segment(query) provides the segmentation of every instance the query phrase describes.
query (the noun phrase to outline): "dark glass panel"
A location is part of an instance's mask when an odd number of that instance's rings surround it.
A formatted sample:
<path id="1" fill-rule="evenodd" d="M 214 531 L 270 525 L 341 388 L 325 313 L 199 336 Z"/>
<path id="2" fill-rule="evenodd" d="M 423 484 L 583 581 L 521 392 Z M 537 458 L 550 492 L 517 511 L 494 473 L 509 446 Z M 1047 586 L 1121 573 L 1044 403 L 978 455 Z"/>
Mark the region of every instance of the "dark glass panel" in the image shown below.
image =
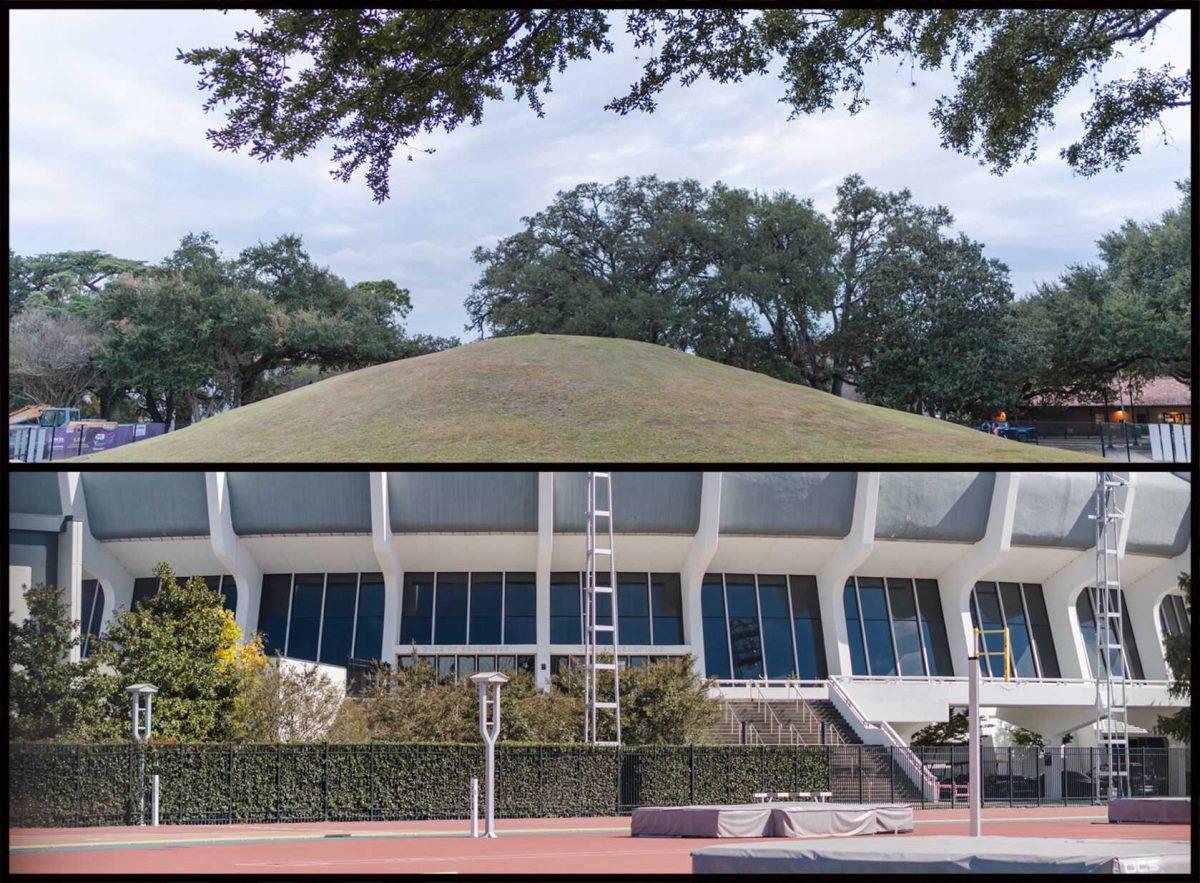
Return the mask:
<path id="1" fill-rule="evenodd" d="M 1060 678 L 1061 674 L 1057 658 L 1054 640 L 1045 604 L 1042 587 L 1038 584 L 1023 584 L 1023 589 L 1026 605 L 1043 678 Z"/>
<path id="2" fill-rule="evenodd" d="M 1136 680 L 1144 680 L 1144 671 L 1128 611 L 1125 605 L 1125 598 L 1123 592 L 1114 591 L 1112 595 L 1114 599 L 1112 609 L 1116 611 L 1116 597 L 1119 593 L 1122 613 L 1122 643 L 1125 649 L 1125 656 L 1128 663 L 1129 677 Z"/>
<path id="3" fill-rule="evenodd" d="M 556 572 L 551 574 L 550 593 L 550 643 L 567 644 L 582 644 L 582 621 L 581 594 L 579 584 L 580 576 L 578 572 Z"/>
<path id="4" fill-rule="evenodd" d="M 936 580 L 917 579 L 916 585 L 922 631 L 931 676 L 953 677 L 953 671 L 944 616 L 940 600 L 939 588 Z"/>
<path id="5" fill-rule="evenodd" d="M 236 615 L 238 595 L 238 591 L 235 579 L 232 575 L 226 575 L 222 577 L 220 592 L 223 600 L 223 607 Z"/>
<path id="6" fill-rule="evenodd" d="M 505 623 L 504 644 L 536 644 L 536 579 L 534 573 L 510 573 L 506 575 L 505 594 Z"/>
<path id="7" fill-rule="evenodd" d="M 794 679 L 797 670 L 795 661 L 786 576 L 779 575 L 760 575 L 758 579 L 759 587 L 759 599 L 762 621 L 762 637 L 767 677 L 775 679 Z"/>
<path id="8" fill-rule="evenodd" d="M 457 657 L 457 675 L 460 680 L 465 680 L 478 671 L 484 670 L 477 667 L 477 658 L 473 655 L 461 655 Z"/>
<path id="9" fill-rule="evenodd" d="M 631 645 L 645 645 L 650 643 L 650 630 L 648 584 L 648 575 L 644 573 L 627 573 L 623 572 L 618 574 L 618 593 L 619 637 L 621 643 Z"/>
<path id="10" fill-rule="evenodd" d="M 976 583 L 975 596 L 981 623 L 979 627 L 987 633 L 981 642 L 991 655 L 982 656 L 983 671 L 997 678 L 1004 677 L 1004 635 L 998 631 L 1004 627 L 996 584 L 989 582 Z"/>
<path id="11" fill-rule="evenodd" d="M 732 677 L 730 669 L 728 637 L 724 605 L 723 590 L 720 576 L 710 574 L 705 577 L 701 590 L 701 601 L 706 675 L 711 678 L 728 679 Z"/>
<path id="12" fill-rule="evenodd" d="M 653 641 L 655 645 L 683 644 L 682 606 L 680 576 L 676 573 L 651 573 L 651 597 L 653 621 Z"/>
<path id="13" fill-rule="evenodd" d="M 447 655 L 437 657 L 437 672 L 439 680 L 450 680 L 455 677 L 456 669 L 456 657 Z"/>
<path id="14" fill-rule="evenodd" d="M 518 655 L 516 664 L 519 671 L 524 671 L 531 674 L 534 672 L 535 660 L 535 656 L 531 655 Z"/>
<path id="15" fill-rule="evenodd" d="M 358 574 L 328 574 L 320 643 L 320 661 L 325 664 L 340 666 L 345 666 L 350 658 L 355 624 L 355 611 Z"/>
<path id="16" fill-rule="evenodd" d="M 819 602 L 815 576 L 793 575 L 789 578 L 797 660 L 797 676 L 802 679 L 823 679 L 827 677 L 827 671 Z"/>
<path id="17" fill-rule="evenodd" d="M 854 579 L 849 579 L 842 594 L 847 624 L 848 640 L 851 658 L 853 675 L 864 676 L 868 674 L 867 666 L 860 621 Z"/>
<path id="18" fill-rule="evenodd" d="M 294 585 L 286 654 L 290 658 L 317 662 L 318 640 L 324 578 L 324 574 L 296 574 Z"/>
<path id="19" fill-rule="evenodd" d="M 1169 597 L 1175 612 L 1182 632 L 1186 634 L 1190 634 L 1190 616 L 1185 599 L 1182 595 L 1170 595 Z"/>
<path id="20" fill-rule="evenodd" d="M 502 639 L 502 575 L 498 573 L 472 573 L 471 578 L 470 603 L 470 628 L 468 636 L 469 642 L 473 644 L 499 644 Z M 442 587 L 439 583 L 439 594 Z M 440 607 L 438 616 L 440 620 Z"/>
<path id="21" fill-rule="evenodd" d="M 896 674 L 896 663 L 883 580 L 876 578 L 858 578 L 859 594 L 865 635 L 869 670 L 872 676 L 890 676 Z"/>
<path id="22" fill-rule="evenodd" d="M 434 626 L 435 632 L 433 644 L 465 644 L 467 636 L 468 579 L 467 573 L 437 573 L 436 580 Z"/>
<path id="23" fill-rule="evenodd" d="M 284 653 L 287 630 L 287 624 L 292 578 L 291 574 L 266 574 L 263 579 L 259 608 L 258 630 L 263 635 L 264 651 L 268 656 Z"/>
<path id="24" fill-rule="evenodd" d="M 85 659 L 89 654 L 91 649 L 91 638 L 98 633 L 98 619 L 94 617 L 93 612 L 98 591 L 98 582 L 94 580 L 83 580 L 81 591 L 80 629 L 81 635 L 80 656 Z M 93 631 L 93 623 L 95 623 L 95 628 Z"/>
<path id="25" fill-rule="evenodd" d="M 1097 668 L 1098 662 L 1098 642 L 1096 621 L 1091 601 L 1091 589 L 1087 588 L 1080 592 L 1076 602 L 1076 609 L 1081 633 L 1087 652 L 1088 665 L 1092 676 L 1098 676 Z"/>
<path id="26" fill-rule="evenodd" d="M 157 577 L 148 577 L 135 579 L 131 603 L 131 609 L 148 602 L 157 593 L 159 581 Z"/>
<path id="27" fill-rule="evenodd" d="M 405 582 L 402 603 L 400 642 L 405 645 L 432 643 L 432 627 L 434 584 L 434 575 L 430 573 L 410 573 L 405 575 Z"/>
<path id="28" fill-rule="evenodd" d="M 385 603 L 385 584 L 381 573 L 362 573 L 360 577 L 355 639 L 353 651 L 355 657 L 361 659 L 380 659 L 382 652 L 383 623 Z"/>
<path id="29" fill-rule="evenodd" d="M 730 643 L 732 650 L 734 677 L 740 679 L 754 679 L 763 677 L 762 648 L 754 579 L 753 575 L 741 574 L 727 574 L 726 579 L 726 597 L 729 622 Z"/>
<path id="30" fill-rule="evenodd" d="M 887 585 L 893 620 L 893 630 L 898 660 L 899 673 L 904 676 L 925 676 L 925 671 L 916 608 L 916 601 L 912 581 L 907 579 L 896 579 L 888 578 Z"/>
<path id="31" fill-rule="evenodd" d="M 1172 602 L 1172 596 L 1165 596 L 1160 606 L 1160 618 L 1167 634 L 1174 635 L 1181 633 L 1177 612 Z"/>
<path id="32" fill-rule="evenodd" d="M 1031 634 L 1025 616 L 1019 583 L 1001 582 L 999 588 L 1007 628 L 1008 627 L 1014 675 L 1024 678 L 1036 678 L 1038 674 L 1034 658 Z"/>

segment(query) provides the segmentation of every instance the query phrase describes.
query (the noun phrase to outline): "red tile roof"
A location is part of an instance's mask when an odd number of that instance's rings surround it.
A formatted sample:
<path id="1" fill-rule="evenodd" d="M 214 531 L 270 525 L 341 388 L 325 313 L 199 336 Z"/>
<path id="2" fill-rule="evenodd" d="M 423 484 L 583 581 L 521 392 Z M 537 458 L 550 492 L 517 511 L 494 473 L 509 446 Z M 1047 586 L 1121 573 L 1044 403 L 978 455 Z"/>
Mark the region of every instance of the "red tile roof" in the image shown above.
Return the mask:
<path id="1" fill-rule="evenodd" d="M 1192 399 L 1191 388 L 1171 377 L 1159 377 L 1144 383 L 1132 398 L 1132 405 L 1137 406 L 1167 406 L 1190 407 Z M 1053 403 L 1054 407 L 1104 407 L 1104 401 L 1073 398 Z M 1120 400 L 1117 385 L 1114 381 L 1111 387 L 1110 407 L 1115 407 Z M 1129 405 L 1131 397 L 1127 384 L 1124 401 Z"/>

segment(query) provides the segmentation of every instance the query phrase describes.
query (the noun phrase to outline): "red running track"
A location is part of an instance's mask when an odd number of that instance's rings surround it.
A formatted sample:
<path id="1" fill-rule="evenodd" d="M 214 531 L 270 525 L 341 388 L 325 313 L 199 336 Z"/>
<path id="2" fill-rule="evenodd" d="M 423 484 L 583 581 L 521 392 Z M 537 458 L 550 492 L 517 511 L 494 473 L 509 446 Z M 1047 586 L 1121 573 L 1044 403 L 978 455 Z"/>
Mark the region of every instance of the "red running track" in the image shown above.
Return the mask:
<path id="1" fill-rule="evenodd" d="M 499 820 L 497 840 L 473 840 L 465 836 L 465 822 L 340 823 L 208 826 L 167 826 L 156 828 L 21 829 L 10 831 L 10 870 L 15 873 L 97 873 L 138 874 L 219 873 L 292 874 L 315 873 L 479 873 L 690 873 L 692 850 L 727 840 L 701 839 L 630 838 L 625 818 Z M 1135 839 L 1190 840 L 1189 825 L 1108 824 L 1103 807 L 1020 809 L 996 808 L 984 812 L 984 834 L 1092 839 Z M 916 811 L 916 830 L 910 836 L 967 833 L 963 810 Z"/>

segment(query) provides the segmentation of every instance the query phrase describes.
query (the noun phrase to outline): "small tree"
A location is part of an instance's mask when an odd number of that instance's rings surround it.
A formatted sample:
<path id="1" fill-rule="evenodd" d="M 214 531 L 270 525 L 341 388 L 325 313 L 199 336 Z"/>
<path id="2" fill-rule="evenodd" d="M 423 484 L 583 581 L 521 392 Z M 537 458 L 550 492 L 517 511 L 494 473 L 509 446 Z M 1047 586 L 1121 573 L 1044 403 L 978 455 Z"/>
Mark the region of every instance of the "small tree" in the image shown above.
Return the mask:
<path id="1" fill-rule="evenodd" d="M 943 723 L 933 723 L 917 731 L 910 740 L 910 744 L 914 746 L 931 746 L 958 745 L 967 744 L 969 725 L 966 713 L 962 712 L 951 713 L 948 721 Z"/>
<path id="2" fill-rule="evenodd" d="M 101 655 L 115 673 L 121 687 L 111 699 L 114 715 L 128 716 L 127 697 L 122 688 L 133 682 L 154 683 L 159 690 L 154 702 L 154 734 L 164 738 L 193 742 L 222 741 L 233 738 L 243 703 L 242 695 L 248 676 L 263 663 L 261 647 L 255 640 L 244 642 L 231 612 L 223 609 L 221 597 L 197 577 L 182 585 L 177 582 L 169 565 L 159 564 L 155 571 L 160 581 L 158 592 L 149 601 L 119 615 L 102 646 Z"/>
<path id="3" fill-rule="evenodd" d="M 249 741 L 286 742 L 308 742 L 327 738 L 344 698 L 344 691 L 315 665 L 293 665 L 276 658 L 273 663 L 255 667 L 249 672 L 239 699 L 234 736 Z"/>
<path id="4" fill-rule="evenodd" d="M 1190 699 L 1191 637 L 1189 631 L 1174 635 L 1168 635 L 1165 639 L 1166 658 L 1173 677 L 1168 693 L 1174 698 Z M 1186 744 L 1190 744 L 1190 705 L 1168 716 L 1159 716 L 1156 729 L 1161 734 Z M 1178 584 L 1184 595 L 1190 617 L 1190 574 L 1180 573 Z"/>
<path id="5" fill-rule="evenodd" d="M 1033 731 L 1019 727 L 1015 727 L 1011 732 L 1011 736 L 1012 744 L 1017 747 L 1034 747 L 1043 748 L 1045 743 L 1042 735 Z"/>
<path id="6" fill-rule="evenodd" d="M 120 724 L 110 716 L 106 700 L 116 686 L 111 677 L 101 671 L 95 654 L 75 663 L 69 661 L 70 651 L 79 646 L 78 621 L 71 620 L 58 587 L 42 585 L 26 589 L 24 593 L 28 614 L 22 624 L 13 623 L 10 610 L 8 647 L 9 663 L 9 741 L 97 741 L 120 736 Z"/>

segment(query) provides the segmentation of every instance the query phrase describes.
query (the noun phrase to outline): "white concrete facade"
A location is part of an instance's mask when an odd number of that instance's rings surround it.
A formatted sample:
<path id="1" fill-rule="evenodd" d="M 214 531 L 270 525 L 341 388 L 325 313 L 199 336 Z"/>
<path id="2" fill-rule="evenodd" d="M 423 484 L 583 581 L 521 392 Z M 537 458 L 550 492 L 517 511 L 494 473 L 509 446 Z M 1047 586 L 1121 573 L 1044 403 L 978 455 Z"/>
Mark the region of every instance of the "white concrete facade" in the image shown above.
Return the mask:
<path id="1" fill-rule="evenodd" d="M 1079 728 L 1091 720 L 1094 688 L 1075 603 L 1094 577 L 1094 550 L 1072 543 L 1015 544 L 1014 527 L 1022 491 L 1047 480 L 1044 473 L 996 472 L 980 515 L 982 528 L 976 540 L 954 539 L 954 510 L 946 518 L 946 536 L 916 539 L 879 535 L 880 472 L 858 472 L 848 507 L 849 529 L 841 536 L 722 531 L 722 489 L 726 473 L 707 472 L 700 475 L 698 514 L 693 532 L 621 533 L 621 498 L 614 499 L 617 570 L 680 575 L 683 644 L 622 646 L 622 652 L 634 655 L 692 654 L 699 674 L 706 674 L 701 586 L 707 573 L 801 575 L 816 578 L 826 667 L 868 716 L 895 723 L 900 732 L 946 717 L 951 707 L 965 703 L 965 659 L 972 640 L 971 593 L 978 580 L 1041 585 L 1062 677 L 985 685 L 985 701 L 1005 720 L 1055 735 Z M 232 575 L 237 585 L 236 619 L 245 632 L 260 628 L 259 604 L 264 573 L 382 573 L 385 597 L 380 658 L 392 663 L 411 649 L 400 642 L 405 574 L 433 572 L 522 572 L 536 575 L 536 641 L 531 644 L 419 645 L 422 655 L 466 653 L 532 655 L 537 682 L 547 684 L 553 656 L 582 654 L 582 646 L 551 643 L 550 574 L 584 568 L 583 534 L 555 530 L 555 481 L 562 473 L 536 472 L 536 521 L 528 531 L 396 532 L 387 472 L 369 472 L 369 532 L 238 535 L 226 473 L 204 474 L 207 536 L 95 538 L 79 473 L 58 473 L 60 501 L 66 520 L 10 509 L 10 529 L 46 529 L 59 523 L 57 579 L 78 619 L 83 579 L 97 579 L 104 592 L 104 625 L 117 607 L 130 606 L 135 579 L 149 577 L 158 561 L 185 575 Z M 868 678 L 854 676 L 843 589 L 854 576 L 936 580 L 954 670 L 950 676 Z M 1119 548 L 1128 615 L 1143 664 L 1145 680 L 1131 691 L 1131 723 L 1146 724 L 1176 704 L 1168 698 L 1158 606 L 1175 589 L 1179 572 L 1190 570 L 1191 545 L 1174 554 L 1132 553 L 1126 548 L 1131 523 L 1157 514 L 1138 509 L 1139 474 L 1133 473 L 1120 501 L 1126 514 Z M 10 569 L 10 581 L 30 578 L 17 566 Z M 1180 480 L 1180 493 L 1190 494 L 1190 486 Z"/>

